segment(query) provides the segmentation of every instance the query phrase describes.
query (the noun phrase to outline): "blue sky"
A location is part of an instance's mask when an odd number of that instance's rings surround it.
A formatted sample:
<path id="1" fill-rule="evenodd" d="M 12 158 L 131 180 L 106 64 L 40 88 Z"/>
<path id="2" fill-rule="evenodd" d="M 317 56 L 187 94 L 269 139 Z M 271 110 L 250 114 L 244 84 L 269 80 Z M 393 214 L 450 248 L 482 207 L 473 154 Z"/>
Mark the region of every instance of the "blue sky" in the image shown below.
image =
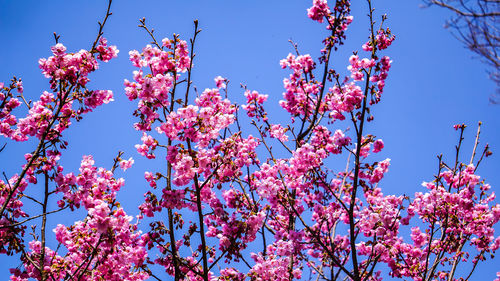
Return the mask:
<path id="1" fill-rule="evenodd" d="M 65 135 L 70 144 L 70 149 L 64 152 L 62 161 L 67 171 L 76 170 L 83 155 L 93 154 L 98 166 L 109 167 L 118 150 L 126 151 L 124 156 L 136 158 L 136 165 L 123 175 L 127 183 L 119 197 L 130 214 L 137 214 L 136 204 L 144 193 L 146 185 L 142 175 L 149 162 L 136 153 L 134 145 L 139 142 L 140 134 L 132 128 L 133 121 L 131 114 L 137 105 L 128 101 L 123 91 L 123 78 L 131 79 L 133 68 L 128 59 L 128 51 L 134 49 L 140 50 L 149 40 L 147 34 L 137 27 L 140 18 L 146 17 L 148 25 L 155 28 L 157 38 L 172 37 L 172 33 L 180 34 L 182 39 L 188 39 L 193 33 L 193 20 L 198 19 L 203 30 L 198 39 L 193 80 L 198 89 L 214 87 L 213 78 L 220 75 L 230 79 L 230 99 L 242 103 L 244 99 L 240 83 L 246 84 L 248 88 L 269 95 L 268 108 L 277 108 L 283 92 L 282 80 L 289 74 L 280 68 L 279 61 L 293 51 L 288 39 L 297 42 L 302 53 L 310 53 L 313 58 L 318 58 L 324 31 L 319 24 L 308 19 L 305 13 L 312 1 L 245 1 L 241 0 L 209 1 L 149 1 L 116 0 L 112 7 L 113 14 L 104 30 L 110 44 L 117 45 L 120 52 L 118 58 L 104 65 L 91 77 L 93 89 L 111 89 L 115 95 L 115 101 L 98 109 L 70 128 Z M 445 21 L 450 15 L 447 11 L 436 8 L 422 9 L 420 0 L 380 0 L 373 3 L 377 15 L 388 13 L 387 25 L 396 36 L 396 42 L 384 53 L 392 58 L 393 63 L 381 103 L 374 108 L 375 121 L 368 124 L 368 131 L 384 140 L 385 148 L 380 157 L 392 159 L 390 171 L 381 183 L 385 194 L 411 194 L 422 189 L 420 182 L 432 180 L 437 167 L 436 155 L 442 153 L 451 163 L 458 136 L 451 125 L 461 123 L 469 124 L 464 145 L 464 161 L 470 157 L 478 120 L 483 122 L 481 144 L 489 143 L 494 154 L 484 162 L 479 172 L 498 194 L 500 158 L 500 107 L 489 103 L 488 98 L 495 90 L 495 84 L 489 80 L 484 66 L 443 27 Z M 57 32 L 61 37 L 60 41 L 71 51 L 89 48 L 97 32 L 97 21 L 103 18 L 107 1 L 88 0 L 84 1 L 14 1 L 0 0 L 0 64 L 0 81 L 7 82 L 14 75 L 23 79 L 27 98 L 36 100 L 44 90 L 48 90 L 48 81 L 38 68 L 38 59 L 50 55 L 50 46 L 54 44 L 52 32 Z M 354 21 L 347 33 L 347 42 L 333 58 L 333 65 L 340 71 L 346 71 L 348 57 L 367 40 L 367 6 L 365 1 L 353 1 Z M 6 150 L 0 154 L 1 170 L 10 175 L 18 171 L 24 159 L 23 154 L 33 149 L 33 142 L 20 144 L 9 143 Z M 476 277 L 491 280 L 498 269 L 491 262 L 478 266 Z M 7 268 L 14 266 L 9 258 L 0 255 L 0 275 L 5 280 L 8 275 Z M 280 110 L 271 110 L 274 121 L 286 121 L 286 113 Z M 73 222 L 69 217 L 52 218 L 52 223 Z"/>

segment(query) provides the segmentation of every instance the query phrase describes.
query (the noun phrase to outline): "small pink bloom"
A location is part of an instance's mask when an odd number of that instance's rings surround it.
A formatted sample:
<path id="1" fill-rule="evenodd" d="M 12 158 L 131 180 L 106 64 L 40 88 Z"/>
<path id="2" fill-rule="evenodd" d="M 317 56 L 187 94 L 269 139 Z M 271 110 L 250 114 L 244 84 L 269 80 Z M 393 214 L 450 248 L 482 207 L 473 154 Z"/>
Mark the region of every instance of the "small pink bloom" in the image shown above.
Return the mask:
<path id="1" fill-rule="evenodd" d="M 384 147 L 384 144 L 382 140 L 380 139 L 376 140 L 373 144 L 373 152 L 376 153 L 380 152 Z"/>
<path id="2" fill-rule="evenodd" d="M 120 163 L 120 168 L 125 171 L 126 170 L 130 168 L 131 168 L 131 167 L 134 163 L 134 161 L 132 157 L 127 160 L 121 160 Z"/>
<path id="3" fill-rule="evenodd" d="M 221 88 L 225 89 L 227 85 L 226 84 L 227 79 L 224 78 L 220 76 L 218 76 L 213 80 L 215 80 L 216 86 L 217 88 L 221 89 Z"/>

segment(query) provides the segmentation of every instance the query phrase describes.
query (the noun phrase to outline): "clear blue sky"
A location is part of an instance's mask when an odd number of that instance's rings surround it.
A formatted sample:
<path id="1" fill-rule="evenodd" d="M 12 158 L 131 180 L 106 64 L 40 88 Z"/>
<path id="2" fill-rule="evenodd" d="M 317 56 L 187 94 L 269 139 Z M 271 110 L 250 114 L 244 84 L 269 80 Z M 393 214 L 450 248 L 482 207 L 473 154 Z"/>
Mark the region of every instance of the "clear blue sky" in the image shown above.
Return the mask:
<path id="1" fill-rule="evenodd" d="M 146 17 L 149 25 L 155 28 L 158 38 L 172 37 L 172 33 L 179 33 L 182 39 L 188 39 L 193 33 L 193 20 L 198 19 L 203 30 L 198 41 L 193 79 L 198 89 L 214 87 L 213 77 L 221 75 L 230 79 L 230 99 L 242 103 L 243 91 L 238 87 L 241 82 L 250 88 L 269 95 L 268 108 L 276 108 L 283 91 L 282 80 L 289 74 L 280 68 L 279 61 L 292 51 L 288 38 L 298 42 L 301 53 L 309 53 L 316 59 L 324 33 L 321 25 L 306 18 L 306 10 L 312 1 L 289 0 L 285 1 L 238 0 L 212 1 L 143 1 L 121 0 L 113 3 L 111 16 L 104 30 L 110 44 L 117 45 L 120 52 L 118 58 L 103 66 L 91 77 L 93 89 L 111 89 L 115 95 L 115 102 L 100 108 L 66 131 L 65 138 L 70 144 L 70 149 L 64 152 L 62 161 L 67 171 L 75 170 L 79 165 L 82 155 L 93 154 L 98 166 L 109 167 L 118 150 L 124 150 L 126 158 L 133 156 L 136 160 L 135 166 L 124 174 L 127 183 L 119 197 L 129 214 L 137 214 L 136 206 L 145 190 L 146 184 L 142 176 L 149 162 L 136 153 L 134 145 L 139 142 L 140 134 L 132 128 L 133 120 L 131 114 L 137 105 L 128 101 L 123 90 L 123 78 L 131 79 L 133 68 L 128 59 L 128 50 L 140 49 L 149 41 L 147 34 L 137 27 L 139 18 Z M 469 159 L 478 120 L 483 121 L 481 142 L 491 144 L 493 156 L 484 161 L 479 171 L 498 193 L 500 184 L 500 116 L 500 106 L 490 104 L 487 97 L 495 91 L 495 85 L 488 78 L 484 65 L 477 60 L 442 26 L 450 14 L 446 11 L 436 8 L 422 9 L 420 0 L 383 0 L 372 2 L 377 14 L 387 13 L 389 17 L 386 25 L 397 35 L 396 40 L 386 53 L 393 61 L 382 102 L 374 108 L 375 121 L 368 125 L 369 132 L 385 140 L 385 148 L 381 157 L 392 159 L 390 171 L 381 184 L 385 194 L 411 194 L 422 189 L 421 182 L 432 180 L 437 166 L 436 154 L 444 153 L 451 162 L 458 136 L 451 126 L 457 123 L 469 124 L 464 145 L 464 159 Z M 71 51 L 89 48 L 97 33 L 97 21 L 103 18 L 107 0 L 70 1 L 14 1 L 0 0 L 0 81 L 7 82 L 14 75 L 23 79 L 27 98 L 37 99 L 42 92 L 50 88 L 38 67 L 37 59 L 51 55 L 49 47 L 54 43 L 52 32 L 57 32 L 61 37 L 60 41 Z M 339 71 L 345 71 L 348 57 L 368 39 L 367 8 L 365 1 L 353 1 L 354 21 L 347 34 L 347 44 L 333 57 L 333 63 Z M 33 149 L 33 142 L 20 144 L 9 143 L 6 150 L 0 154 L 1 170 L 10 175 L 19 171 L 24 159 L 23 154 Z M 474 279 L 492 280 L 499 267 L 490 262 L 480 265 Z M 1 255 L 0 260 L 0 279 L 7 279 L 9 267 L 16 267 L 11 258 Z M 51 224 L 72 222 L 73 217 L 51 217 Z M 275 120 L 284 120 L 284 111 L 272 110 Z"/>

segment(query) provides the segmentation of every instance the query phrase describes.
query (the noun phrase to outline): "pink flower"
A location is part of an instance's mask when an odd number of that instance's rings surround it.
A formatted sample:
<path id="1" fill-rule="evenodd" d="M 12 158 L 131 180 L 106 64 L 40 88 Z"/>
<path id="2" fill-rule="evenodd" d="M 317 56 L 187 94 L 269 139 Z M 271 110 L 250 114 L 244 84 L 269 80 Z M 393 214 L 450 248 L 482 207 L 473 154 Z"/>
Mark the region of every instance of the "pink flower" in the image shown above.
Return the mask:
<path id="1" fill-rule="evenodd" d="M 112 101 L 114 101 L 112 91 L 108 90 L 95 90 L 97 91 L 92 91 L 89 96 L 85 99 L 84 104 L 92 109 L 93 109 L 103 104 L 107 104 Z"/>
<path id="2" fill-rule="evenodd" d="M 153 159 L 156 157 L 153 153 L 156 148 L 158 144 L 158 141 L 153 138 L 152 136 L 148 135 L 144 132 L 143 131 L 143 135 L 141 138 L 141 142 L 142 140 L 143 144 L 136 144 L 135 147 L 140 155 L 147 157 L 149 159 Z"/>
<path id="3" fill-rule="evenodd" d="M 274 138 L 278 139 L 283 142 L 289 141 L 288 140 L 288 136 L 285 134 L 286 130 L 285 128 L 278 124 L 277 124 L 270 126 L 270 136 Z"/>
<path id="4" fill-rule="evenodd" d="M 362 49 L 365 51 L 370 52 L 374 49 L 373 48 L 371 45 L 371 41 L 369 42 L 368 42 L 362 45 Z"/>
<path id="5" fill-rule="evenodd" d="M 226 87 L 226 81 L 228 80 L 220 76 L 218 76 L 214 79 L 216 83 L 216 87 L 222 89 L 220 88 L 225 89 Z"/>
<path id="6" fill-rule="evenodd" d="M 324 18 L 324 17 L 328 17 L 330 13 L 330 9 L 329 8 L 326 0 L 314 0 L 313 2 L 313 6 L 307 10 L 308 14 L 308 17 L 312 19 L 321 23 L 323 22 Z"/>
<path id="7" fill-rule="evenodd" d="M 162 39 L 162 46 L 167 47 L 165 48 L 171 49 L 172 47 L 172 40 L 168 39 L 169 38 L 166 38 Z"/>
<path id="8" fill-rule="evenodd" d="M 130 168 L 134 163 L 134 161 L 131 156 L 128 160 L 121 160 L 119 164 L 121 169 L 124 171 Z"/>
<path id="9" fill-rule="evenodd" d="M 269 95 L 264 95 L 259 93 L 255 91 L 246 90 L 244 94 L 247 99 L 247 103 L 246 105 L 242 105 L 242 108 L 247 111 L 247 115 L 250 117 L 257 117 L 259 120 L 264 111 L 262 106 L 265 101 L 267 100 L 268 96 Z"/>
<path id="10" fill-rule="evenodd" d="M 107 45 L 107 41 L 108 40 L 103 37 L 101 37 L 99 41 L 99 45 L 96 48 L 99 54 L 99 59 L 103 61 L 103 62 L 107 62 L 113 58 L 117 57 L 117 55 L 119 51 L 116 46 L 109 46 Z"/>
<path id="11" fill-rule="evenodd" d="M 377 43 L 377 46 L 379 50 L 383 50 L 387 48 L 391 45 L 395 38 L 396 37 L 389 32 L 391 31 L 385 30 L 379 30 L 377 35 L 375 39 Z"/>
<path id="12" fill-rule="evenodd" d="M 382 140 L 381 139 L 377 139 L 373 144 L 373 153 L 377 153 L 381 151 L 384 147 L 384 144 Z"/>

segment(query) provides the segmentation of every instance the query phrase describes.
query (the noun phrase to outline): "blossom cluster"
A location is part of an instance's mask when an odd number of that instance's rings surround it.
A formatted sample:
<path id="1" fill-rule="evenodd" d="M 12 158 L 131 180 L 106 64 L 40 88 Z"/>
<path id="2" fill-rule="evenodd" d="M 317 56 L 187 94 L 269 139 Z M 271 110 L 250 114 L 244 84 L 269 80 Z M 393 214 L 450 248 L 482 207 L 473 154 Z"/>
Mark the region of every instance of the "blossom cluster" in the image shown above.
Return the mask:
<path id="1" fill-rule="evenodd" d="M 148 45 L 143 49 L 141 53 L 135 50 L 129 52 L 130 59 L 133 65 L 140 69 L 134 72 L 134 77 L 135 83 L 125 79 L 125 90 L 126 94 L 130 100 L 139 99 L 138 108 L 134 114 L 140 117 L 140 122 L 135 124 L 136 129 L 143 131 L 147 131 L 151 130 L 151 124 L 155 122 L 159 117 L 157 111 L 161 108 L 168 110 L 172 102 L 169 92 L 172 87 L 177 83 L 178 75 L 187 71 L 190 65 L 191 60 L 188 51 L 186 42 L 177 38 L 173 39 L 164 38 L 162 46 L 154 46 Z M 150 74 L 144 74 L 143 68 L 152 70 Z"/>
<path id="2" fill-rule="evenodd" d="M 424 182 L 423 186 L 429 190 L 425 193 L 417 192 L 414 199 L 407 208 L 408 216 L 402 219 L 402 224 L 409 224 L 411 219 L 416 215 L 424 224 L 427 230 L 423 231 L 418 227 L 411 227 L 411 244 L 401 241 L 393 246 L 398 255 L 388 261 L 393 276 L 398 277 L 406 276 L 416 279 L 420 278 L 422 272 L 433 256 L 442 253 L 440 264 L 451 264 L 459 260 L 464 263 L 472 256 L 472 264 L 477 264 L 480 260 L 484 260 L 484 253 L 492 253 L 500 248 L 500 236 L 494 237 L 494 226 L 500 219 L 500 204 L 490 205 L 495 197 L 494 193 L 488 194 L 490 187 L 476 175 L 474 165 L 464 165 L 460 172 L 451 170 L 442 171 L 435 181 L 429 182 Z M 440 277 L 447 278 L 449 273 L 445 268 L 435 270 Z M 473 249 L 477 249 L 477 254 L 473 254 Z"/>
<path id="3" fill-rule="evenodd" d="M 82 115 L 103 104 L 114 100 L 111 91 L 95 90 L 86 89 L 89 74 L 98 68 L 98 62 L 91 51 L 82 50 L 76 53 L 68 53 L 66 47 L 60 42 L 51 48 L 52 56 L 46 59 L 40 59 L 39 64 L 43 74 L 50 79 L 50 85 L 51 91 L 44 91 L 38 100 L 27 102 L 24 96 L 23 84 L 21 79 L 13 78 L 9 86 L 0 82 L 0 134 L 15 141 L 27 141 L 31 137 L 35 137 L 39 143 L 36 149 L 31 153 L 25 153 L 26 163 L 21 167 L 23 171 L 11 177 L 7 182 L 0 181 L 0 202 L 2 207 L 0 215 L 0 236 L 2 240 L 0 252 L 10 254 L 22 250 L 23 237 L 26 226 L 19 220 L 30 216 L 22 210 L 24 197 L 29 185 L 38 183 L 38 174 L 45 174 L 48 178 L 53 180 L 62 169 L 58 162 L 61 156 L 61 150 L 67 146 L 67 142 L 62 140 L 62 134 L 71 124 L 72 120 L 80 120 Z M 27 115 L 23 118 L 18 118 L 13 111 L 24 103 L 28 108 Z M 109 50 L 100 52 L 108 54 L 110 58 L 115 57 L 118 51 L 115 46 L 110 46 Z M 106 43 L 104 38 L 97 48 Z M 75 103 L 80 103 L 80 108 L 74 108 Z M 47 142 L 53 143 L 51 148 Z"/>
<path id="4" fill-rule="evenodd" d="M 307 79 L 307 75 L 310 75 L 315 68 L 315 64 L 310 55 L 305 55 L 297 56 L 289 54 L 286 59 L 281 60 L 280 63 L 282 68 L 288 68 L 292 70 L 292 74 L 290 74 L 289 78 L 283 80 L 286 91 L 283 95 L 284 100 L 280 101 L 280 105 L 290 113 L 295 116 L 308 116 L 312 115 L 317 96 L 320 90 L 320 84 L 316 81 Z"/>
<path id="5" fill-rule="evenodd" d="M 145 273 L 134 269 L 143 264 L 147 256 L 141 234 L 137 229 L 137 225 L 131 223 L 132 218 L 125 213 L 116 200 L 116 193 L 123 184 L 123 179 L 115 179 L 112 172 L 104 169 L 95 167 L 93 157 L 85 156 L 81 163 L 80 174 L 75 176 L 71 173 L 64 175 L 59 173 L 56 179 L 58 186 L 57 192 L 64 193 L 64 201 L 59 204 L 68 204 L 73 208 L 79 208 L 82 204 L 88 212 L 85 220 L 76 222 L 70 227 L 58 224 L 54 231 L 57 241 L 67 250 L 63 256 L 45 246 L 42 255 L 42 242 L 35 240 L 29 242 L 30 250 L 24 260 L 24 271 L 14 270 L 11 280 L 22 281 L 30 278 L 41 279 L 40 267 L 44 268 L 44 275 L 49 276 L 54 280 L 64 280 L 68 276 L 84 280 L 92 280 L 96 276 L 110 280 L 146 280 L 149 276 Z M 86 268 L 82 268 L 82 264 L 86 264 Z M 44 260 L 40 259 L 43 254 Z"/>

